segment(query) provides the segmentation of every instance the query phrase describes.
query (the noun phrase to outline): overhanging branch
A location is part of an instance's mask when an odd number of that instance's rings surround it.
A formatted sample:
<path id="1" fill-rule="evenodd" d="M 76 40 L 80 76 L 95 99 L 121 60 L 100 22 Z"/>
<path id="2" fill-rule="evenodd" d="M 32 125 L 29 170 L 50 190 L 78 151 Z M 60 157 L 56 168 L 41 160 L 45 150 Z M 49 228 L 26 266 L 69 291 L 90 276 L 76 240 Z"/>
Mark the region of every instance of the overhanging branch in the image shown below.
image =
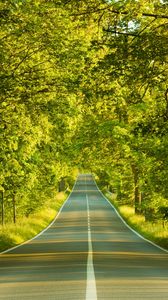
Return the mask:
<path id="1" fill-rule="evenodd" d="M 149 13 L 142 13 L 142 16 L 150 17 L 157 18 L 161 18 L 168 19 L 168 16 L 166 15 L 153 14 Z M 112 12 L 117 14 L 126 15 L 129 13 L 126 11 L 111 10 L 110 10 Z"/>
<path id="2" fill-rule="evenodd" d="M 103 31 L 111 33 L 118 35 L 123 35 L 132 36 L 136 37 L 134 36 L 138 36 L 138 34 L 125 32 L 119 32 L 114 30 L 106 29 L 104 27 Z"/>
<path id="3" fill-rule="evenodd" d="M 88 15 L 86 14 L 98 13 L 106 10 L 111 12 L 112 13 L 124 15 L 128 15 L 129 13 L 128 11 L 124 11 L 112 9 L 111 10 L 109 5 L 108 7 L 102 8 L 92 9 L 88 10 L 90 11 L 86 10 L 82 12 L 73 14 L 73 16 Z M 147 13 L 143 12 L 145 13 L 142 13 L 142 16 L 145 17 L 150 17 L 164 19 L 168 19 L 168 15 Z"/>

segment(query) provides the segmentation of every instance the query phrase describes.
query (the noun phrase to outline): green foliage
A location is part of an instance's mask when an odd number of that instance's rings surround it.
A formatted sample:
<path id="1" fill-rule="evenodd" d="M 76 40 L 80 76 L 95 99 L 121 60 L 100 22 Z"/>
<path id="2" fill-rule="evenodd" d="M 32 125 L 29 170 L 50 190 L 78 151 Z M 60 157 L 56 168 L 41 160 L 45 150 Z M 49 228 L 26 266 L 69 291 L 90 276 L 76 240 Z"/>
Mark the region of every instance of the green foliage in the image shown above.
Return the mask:
<path id="1" fill-rule="evenodd" d="M 0 170 L 1 188 L 4 192 L 4 210 L 0 209 L 2 214 L 6 213 L 4 219 L 6 223 L 12 220 L 13 210 L 17 212 L 17 217 L 27 215 L 38 210 L 44 204 L 46 197 L 54 197 L 54 192 L 58 187 L 61 178 L 71 174 L 73 168 L 70 162 L 66 157 L 65 149 L 70 142 L 79 117 L 76 105 L 77 96 L 75 90 L 80 72 L 83 67 L 82 58 L 85 54 L 88 42 L 84 42 L 82 30 L 77 37 L 75 29 L 77 23 L 73 24 L 68 13 L 61 7 L 52 2 L 30 1 L 3 1 L 0 6 L 1 16 L 1 58 L 2 62 L 1 79 L 1 105 L 0 109 L 1 119 L 1 138 L 0 142 L 1 160 Z M 14 196 L 16 203 L 11 204 Z"/>
<path id="2" fill-rule="evenodd" d="M 54 191 L 60 189 L 60 182 L 64 182 L 64 188 L 70 188 L 77 169 L 92 171 L 110 189 L 118 193 L 118 201 L 131 204 L 137 212 L 143 212 L 147 206 L 159 211 L 161 206 L 166 206 L 167 199 L 168 157 L 167 153 L 168 105 L 167 74 L 167 7 L 164 1 L 121 1 L 116 1 L 94 0 L 88 2 L 84 0 L 58 1 L 31 0 L 19 1 L 1 1 L 0 7 L 1 21 L 1 54 L 2 67 L 0 76 L 1 82 L 0 123 L 0 151 L 1 155 L 0 172 L 0 188 L 4 195 L 4 201 L 0 209 L 6 222 L 15 218 L 11 216 L 16 212 L 16 218 L 38 211 L 48 197 L 54 197 Z"/>
<path id="3" fill-rule="evenodd" d="M 166 150 L 168 110 L 166 60 L 167 62 L 167 7 L 158 1 L 146 3 L 146 1 L 137 1 L 133 3 L 129 1 L 119 2 L 93 1 L 89 4 L 81 4 L 81 11 L 78 7 L 74 14 L 81 20 L 93 18 L 100 34 L 94 36 L 90 48 L 89 57 L 86 61 L 86 72 L 83 76 L 82 89 L 83 96 L 82 101 L 85 113 L 81 126 L 78 130 L 75 148 L 81 165 L 86 168 L 90 168 L 108 188 L 117 191 L 119 201 L 133 205 L 137 211 L 144 211 L 144 207 L 154 207 L 157 212 L 162 205 L 167 204 L 167 157 Z"/>

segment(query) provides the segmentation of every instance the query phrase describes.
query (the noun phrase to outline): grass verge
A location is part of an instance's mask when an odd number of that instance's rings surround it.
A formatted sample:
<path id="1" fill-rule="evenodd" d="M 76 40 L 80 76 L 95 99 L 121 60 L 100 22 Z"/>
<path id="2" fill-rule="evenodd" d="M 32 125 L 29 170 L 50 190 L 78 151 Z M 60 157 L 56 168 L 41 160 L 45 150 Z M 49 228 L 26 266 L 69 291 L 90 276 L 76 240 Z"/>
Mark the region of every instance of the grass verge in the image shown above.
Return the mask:
<path id="1" fill-rule="evenodd" d="M 25 217 L 21 219 L 15 224 L 7 224 L 3 226 L 0 226 L 0 252 L 15 246 L 24 242 L 32 238 L 39 233 L 49 225 L 54 219 L 67 197 L 67 194 L 61 192 L 56 195 L 55 201 L 49 201 L 45 207 L 44 207 L 39 211 L 31 215 L 27 218 Z"/>
<path id="2" fill-rule="evenodd" d="M 113 204 L 127 224 L 136 231 L 144 237 L 149 240 L 162 247 L 163 248 L 168 250 L 168 223 L 165 223 L 164 227 L 163 228 L 163 223 L 161 221 L 155 222 L 145 221 L 145 217 L 143 215 L 139 214 L 135 214 L 134 208 L 127 205 L 123 205 L 119 206 L 112 196 L 113 195 L 106 194 L 106 196 L 111 203 Z"/>

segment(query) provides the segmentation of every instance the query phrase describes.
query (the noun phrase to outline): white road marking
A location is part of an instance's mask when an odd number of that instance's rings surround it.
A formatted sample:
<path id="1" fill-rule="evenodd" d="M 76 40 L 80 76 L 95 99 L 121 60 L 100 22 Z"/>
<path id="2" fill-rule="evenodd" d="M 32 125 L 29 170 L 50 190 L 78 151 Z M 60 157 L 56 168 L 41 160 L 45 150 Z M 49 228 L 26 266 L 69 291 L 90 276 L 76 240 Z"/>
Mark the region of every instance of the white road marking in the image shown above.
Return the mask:
<path id="1" fill-rule="evenodd" d="M 98 191 L 100 192 L 103 197 L 115 211 L 116 212 L 118 216 L 125 225 L 128 228 L 133 232 L 139 237 L 145 241 L 151 244 L 157 248 L 167 253 L 168 253 L 168 250 L 158 245 L 144 237 L 139 233 L 129 226 L 119 213 L 117 210 L 112 204 L 105 196 L 99 188 L 94 178 L 93 179 L 93 180 L 96 186 Z"/>
<path id="2" fill-rule="evenodd" d="M 1 252 L 0 251 L 0 255 L 3 254 L 7 253 L 20 247 L 26 244 L 27 244 L 35 239 L 41 235 L 51 227 L 59 216 L 66 203 L 69 199 L 76 186 L 78 178 L 77 178 L 76 182 L 75 182 L 72 190 L 65 202 L 64 202 L 62 206 L 57 213 L 53 221 L 43 230 L 38 234 L 36 235 L 32 238 L 20 244 L 8 249 Z"/>
<path id="3" fill-rule="evenodd" d="M 93 262 L 93 253 L 92 244 L 91 233 L 90 220 L 89 203 L 88 197 L 86 193 L 87 207 L 88 227 L 88 250 L 87 267 L 87 277 L 86 294 L 86 300 L 97 300 L 97 294 L 95 276 Z"/>

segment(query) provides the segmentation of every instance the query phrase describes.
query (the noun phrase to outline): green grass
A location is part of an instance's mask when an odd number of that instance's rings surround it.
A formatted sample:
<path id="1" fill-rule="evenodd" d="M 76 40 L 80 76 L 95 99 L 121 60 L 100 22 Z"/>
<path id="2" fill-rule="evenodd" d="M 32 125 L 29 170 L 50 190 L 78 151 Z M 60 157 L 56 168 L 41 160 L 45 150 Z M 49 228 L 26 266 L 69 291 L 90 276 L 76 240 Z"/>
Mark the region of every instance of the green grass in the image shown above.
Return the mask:
<path id="1" fill-rule="evenodd" d="M 44 208 L 40 211 L 32 215 L 27 218 L 23 218 L 18 221 L 17 224 L 7 224 L 2 227 L 0 225 L 0 251 L 2 251 L 17 245 L 23 242 L 32 238 L 40 232 L 45 228 L 52 222 L 66 198 L 68 196 L 62 192 L 57 194 L 55 201 L 49 202 L 48 206 Z M 115 206 L 125 221 L 135 230 L 146 238 L 154 242 L 163 248 L 168 249 L 168 224 L 165 224 L 165 227 L 163 229 L 163 225 L 161 222 L 155 223 L 150 222 L 146 222 L 143 215 L 138 215 L 134 213 L 134 208 L 124 205 L 117 207 L 116 201 L 109 194 L 105 196 L 115 205 Z"/>
<path id="2" fill-rule="evenodd" d="M 40 211 L 31 215 L 27 218 L 25 217 L 21 219 L 15 224 L 7 224 L 3 226 L 0 226 L 0 252 L 7 249 L 22 243 L 32 238 L 39 233 L 49 225 L 53 220 L 59 211 L 60 208 L 67 197 L 68 196 L 64 193 L 62 192 L 57 194 L 55 201 L 49 201 L 47 207 L 43 207 Z"/>
<path id="3" fill-rule="evenodd" d="M 168 223 L 165 223 L 163 228 L 163 222 L 161 221 L 155 222 L 145 221 L 145 217 L 143 215 L 139 214 L 135 214 L 134 209 L 134 208 L 127 205 L 122 205 L 118 206 L 117 202 L 113 199 L 112 199 L 111 195 L 107 194 L 106 196 L 119 212 L 120 214 L 126 222 L 131 227 L 139 233 L 144 237 L 162 247 L 168 250 Z"/>

